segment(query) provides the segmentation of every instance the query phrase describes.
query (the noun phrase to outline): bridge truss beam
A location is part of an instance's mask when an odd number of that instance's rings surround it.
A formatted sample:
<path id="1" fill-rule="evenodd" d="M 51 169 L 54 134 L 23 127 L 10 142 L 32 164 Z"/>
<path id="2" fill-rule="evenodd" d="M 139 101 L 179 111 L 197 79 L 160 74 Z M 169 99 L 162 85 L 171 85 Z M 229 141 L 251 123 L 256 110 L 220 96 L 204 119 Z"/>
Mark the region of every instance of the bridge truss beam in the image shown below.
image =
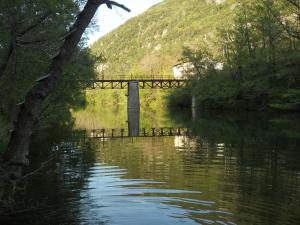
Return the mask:
<path id="1" fill-rule="evenodd" d="M 88 88 L 95 89 L 127 89 L 128 87 L 128 83 L 134 81 L 138 82 L 139 88 L 144 89 L 169 89 L 184 88 L 188 86 L 188 80 L 167 79 L 163 79 L 159 80 L 99 80 L 89 81 L 88 84 Z"/>

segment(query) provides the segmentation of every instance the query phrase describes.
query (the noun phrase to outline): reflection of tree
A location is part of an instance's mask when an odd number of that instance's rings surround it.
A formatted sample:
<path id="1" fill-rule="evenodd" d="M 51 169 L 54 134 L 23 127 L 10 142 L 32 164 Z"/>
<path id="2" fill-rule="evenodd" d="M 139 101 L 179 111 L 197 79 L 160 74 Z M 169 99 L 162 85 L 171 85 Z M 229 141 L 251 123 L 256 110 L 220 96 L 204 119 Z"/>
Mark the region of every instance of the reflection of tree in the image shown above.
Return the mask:
<path id="1" fill-rule="evenodd" d="M 166 182 L 159 187 L 174 189 L 183 189 L 201 191 L 202 195 L 185 194 L 184 198 L 212 201 L 218 203 L 211 207 L 216 210 L 222 210 L 232 212 L 234 221 L 240 224 L 286 224 L 290 221 L 294 222 L 300 219 L 296 212 L 299 207 L 296 200 L 300 198 L 299 187 L 299 165 L 300 155 L 296 148 L 299 144 L 297 131 L 298 123 L 296 118 L 284 117 L 276 117 L 257 115 L 246 115 L 228 116 L 223 113 L 221 117 L 210 113 L 210 115 L 202 114 L 199 120 L 193 121 L 183 121 L 177 118 L 177 122 L 183 126 L 189 126 L 197 138 L 188 138 L 181 140 L 180 145 L 176 144 L 174 137 L 164 138 L 121 140 L 107 142 L 100 144 L 95 141 L 93 145 L 95 149 L 102 149 L 97 153 L 96 160 L 126 169 L 128 173 L 124 178 L 134 179 L 138 178 Z M 197 206 L 190 203 L 177 203 L 183 208 L 190 209 Z M 197 219 L 199 215 L 191 215 Z"/>
<path id="2" fill-rule="evenodd" d="M 89 144 L 85 138 L 79 136 L 71 142 L 61 141 L 64 140 L 71 140 L 69 131 L 58 132 L 58 129 L 54 129 L 46 135 L 44 133 L 35 138 L 31 148 L 33 153 L 31 156 L 32 163 L 28 171 L 32 171 L 40 167 L 40 162 L 45 161 L 51 157 L 55 156 L 42 170 L 31 176 L 26 181 L 26 187 L 22 192 L 18 192 L 15 198 L 16 203 L 19 207 L 16 212 L 25 210 L 25 213 L 5 217 L 1 217 L 0 224 L 38 224 L 42 221 L 42 224 L 79 224 L 80 200 L 80 194 L 81 190 L 85 185 L 88 172 L 94 161 L 94 151 L 90 148 Z M 84 151 L 77 146 L 85 146 Z"/>
<path id="3" fill-rule="evenodd" d="M 300 198 L 299 187 L 299 178 L 297 174 L 300 170 L 299 163 L 300 159 L 299 150 L 299 138 L 300 134 L 298 129 L 300 121 L 296 116 L 274 116 L 258 114 L 248 114 L 233 116 L 229 116 L 224 113 L 220 115 L 207 114 L 203 113 L 197 122 L 190 123 L 186 123 L 192 127 L 193 133 L 199 135 L 199 143 L 207 143 L 206 147 L 209 151 L 208 159 L 216 160 L 217 150 L 215 146 L 219 143 L 224 143 L 224 157 L 221 159 L 226 171 L 224 174 L 225 183 L 220 187 L 224 193 L 230 192 L 232 196 L 221 196 L 222 199 L 226 199 L 224 207 L 228 206 L 228 201 L 232 201 L 231 207 L 235 208 L 238 221 L 248 224 L 250 223 L 265 224 L 284 224 L 288 221 L 299 221 L 299 216 L 296 212 L 299 206 L 296 199 Z M 249 213 L 253 215 L 258 214 L 257 210 L 261 210 L 260 213 L 266 215 L 259 217 L 249 217 Z M 197 164 L 197 158 L 193 161 Z"/>

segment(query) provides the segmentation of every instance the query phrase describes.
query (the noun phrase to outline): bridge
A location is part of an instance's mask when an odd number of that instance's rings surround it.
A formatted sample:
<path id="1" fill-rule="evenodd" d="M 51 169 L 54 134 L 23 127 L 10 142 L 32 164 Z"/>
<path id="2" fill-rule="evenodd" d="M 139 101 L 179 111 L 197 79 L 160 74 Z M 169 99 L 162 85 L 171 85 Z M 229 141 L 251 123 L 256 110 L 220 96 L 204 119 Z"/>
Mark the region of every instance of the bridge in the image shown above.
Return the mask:
<path id="1" fill-rule="evenodd" d="M 107 80 L 107 79 L 92 80 L 86 81 L 87 88 L 92 89 L 126 89 L 128 88 L 130 83 L 137 83 L 138 88 L 145 89 L 167 89 L 186 88 L 188 85 L 188 80 L 186 79 L 155 78 L 150 79 L 148 78 L 146 79 L 142 78 L 132 79 L 134 78 L 130 79 L 111 79 Z"/>
<path id="2" fill-rule="evenodd" d="M 171 89 L 186 88 L 189 84 L 189 80 L 185 79 L 178 79 L 170 78 L 170 75 L 166 78 L 156 77 L 140 77 L 134 78 L 132 77 L 125 79 L 124 76 L 117 79 L 118 78 L 112 79 L 100 79 L 94 80 L 82 81 L 88 89 L 127 89 L 128 91 L 127 98 L 128 96 L 127 107 L 129 111 L 132 109 L 136 110 L 140 108 L 139 89 Z M 127 120 L 130 121 L 130 118 Z"/>
<path id="3" fill-rule="evenodd" d="M 122 137 L 129 136 L 127 137 L 152 136 L 164 136 L 180 135 L 183 130 L 179 129 L 175 130 L 171 128 L 160 129 L 158 130 L 154 128 L 150 131 L 140 130 L 140 106 L 139 89 L 171 89 L 184 88 L 188 87 L 189 83 L 187 79 L 158 78 L 157 78 L 132 78 L 128 79 L 101 79 L 95 80 L 83 81 L 88 89 L 97 89 L 101 90 L 106 89 L 127 89 L 128 91 L 127 95 L 128 129 L 127 134 L 125 134 L 125 129 L 120 129 L 118 132 L 116 129 L 112 129 L 108 135 L 108 130 L 103 129 L 101 130 L 96 130 L 92 132 L 93 137 L 99 137 L 103 138 L 108 137 Z"/>

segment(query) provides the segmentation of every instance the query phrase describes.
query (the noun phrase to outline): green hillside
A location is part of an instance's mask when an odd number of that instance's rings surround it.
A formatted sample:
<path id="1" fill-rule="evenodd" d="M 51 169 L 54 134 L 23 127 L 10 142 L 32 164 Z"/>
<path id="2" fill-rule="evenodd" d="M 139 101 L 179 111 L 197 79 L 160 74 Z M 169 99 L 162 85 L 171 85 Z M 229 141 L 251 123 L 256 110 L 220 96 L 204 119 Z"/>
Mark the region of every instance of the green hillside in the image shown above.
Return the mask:
<path id="1" fill-rule="evenodd" d="M 235 0 L 166 0 L 161 3 L 154 6 L 141 15 L 131 19 L 123 25 L 117 29 L 100 39 L 91 46 L 92 52 L 97 55 L 102 53 L 107 58 L 107 67 L 104 72 L 105 76 L 124 74 L 171 74 L 171 67 L 180 59 L 183 47 L 197 48 L 203 45 L 208 46 L 210 50 L 216 54 L 222 53 L 222 51 L 217 51 L 219 46 L 217 42 L 216 34 L 217 28 L 228 27 L 232 22 L 235 6 Z"/>

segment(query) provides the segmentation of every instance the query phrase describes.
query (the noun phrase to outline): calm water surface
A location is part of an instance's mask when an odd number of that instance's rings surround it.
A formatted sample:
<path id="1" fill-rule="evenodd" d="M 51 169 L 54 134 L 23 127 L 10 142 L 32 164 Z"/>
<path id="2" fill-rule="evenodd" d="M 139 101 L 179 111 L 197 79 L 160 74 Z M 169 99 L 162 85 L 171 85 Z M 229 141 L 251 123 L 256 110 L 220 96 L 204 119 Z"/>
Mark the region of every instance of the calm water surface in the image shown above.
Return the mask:
<path id="1" fill-rule="evenodd" d="M 194 119 L 185 114 L 162 118 L 157 122 L 157 118 L 149 117 L 146 113 L 141 116 L 141 126 L 151 124 L 158 126 L 190 127 L 191 136 L 185 136 L 112 139 L 90 139 L 82 132 L 75 131 L 70 135 L 56 130 L 40 136 L 31 147 L 37 150 L 32 156 L 32 169 L 37 168 L 40 161 L 54 157 L 47 167 L 29 179 L 23 199 L 26 205 L 31 205 L 33 209 L 17 215 L 13 218 L 6 219 L 5 224 L 98 224 L 121 225 L 226 224 L 268 224 L 273 225 L 300 224 L 300 141 L 299 117 L 295 115 L 254 115 L 200 114 Z M 78 116 L 77 128 L 89 130 L 103 127 L 99 113 Z M 118 110 L 112 110 L 110 118 L 112 124 L 124 127 L 125 121 L 118 122 Z M 45 145 L 49 146 L 48 150 L 41 151 Z"/>

